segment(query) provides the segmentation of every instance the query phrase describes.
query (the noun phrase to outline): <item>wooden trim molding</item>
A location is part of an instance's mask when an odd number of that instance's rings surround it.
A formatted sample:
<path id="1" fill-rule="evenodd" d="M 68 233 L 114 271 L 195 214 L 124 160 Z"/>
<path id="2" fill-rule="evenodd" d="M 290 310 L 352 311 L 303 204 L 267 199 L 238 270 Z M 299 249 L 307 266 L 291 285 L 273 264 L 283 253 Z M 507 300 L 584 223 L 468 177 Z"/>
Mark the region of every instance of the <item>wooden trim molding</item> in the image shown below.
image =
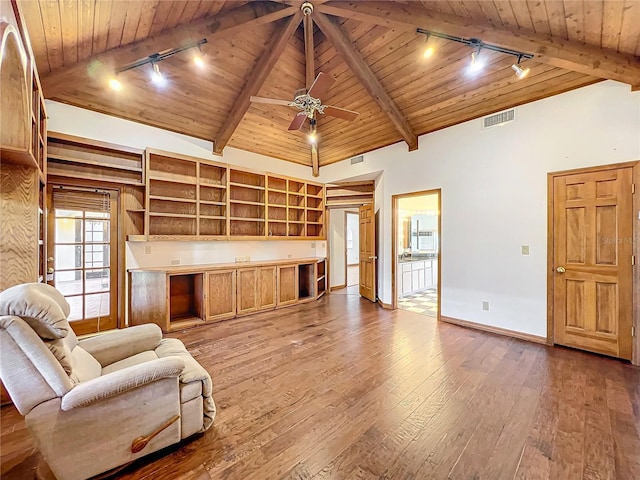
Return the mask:
<path id="1" fill-rule="evenodd" d="M 337 290 L 343 289 L 347 287 L 346 282 L 345 283 L 345 284 L 333 286 L 329 287 L 329 292 L 331 292 Z"/>
<path id="2" fill-rule="evenodd" d="M 379 297 L 378 299 L 378 303 L 383 309 L 392 310 L 393 310 L 393 308 L 392 304 L 384 303 Z"/>
<path id="3" fill-rule="evenodd" d="M 500 335 L 511 337 L 518 339 L 540 344 L 547 345 L 547 340 L 545 337 L 519 332 L 513 330 L 496 327 L 468 321 L 445 316 L 441 316 L 440 320 L 444 322 L 454 324 L 463 327 Z"/>

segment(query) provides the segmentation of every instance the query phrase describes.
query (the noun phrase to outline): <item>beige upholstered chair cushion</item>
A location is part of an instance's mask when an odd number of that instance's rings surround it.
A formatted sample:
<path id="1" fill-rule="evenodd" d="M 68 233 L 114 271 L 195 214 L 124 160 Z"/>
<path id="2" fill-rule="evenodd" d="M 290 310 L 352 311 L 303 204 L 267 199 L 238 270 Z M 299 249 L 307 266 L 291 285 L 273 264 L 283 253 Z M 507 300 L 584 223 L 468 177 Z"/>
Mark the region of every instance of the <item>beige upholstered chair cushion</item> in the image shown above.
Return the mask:
<path id="1" fill-rule="evenodd" d="M 44 341 L 65 338 L 71 328 L 67 320 L 70 310 L 69 304 L 62 295 L 52 286 L 41 283 L 28 283 L 12 287 L 0 293 L 0 315 L 11 315 L 21 317 Z"/>

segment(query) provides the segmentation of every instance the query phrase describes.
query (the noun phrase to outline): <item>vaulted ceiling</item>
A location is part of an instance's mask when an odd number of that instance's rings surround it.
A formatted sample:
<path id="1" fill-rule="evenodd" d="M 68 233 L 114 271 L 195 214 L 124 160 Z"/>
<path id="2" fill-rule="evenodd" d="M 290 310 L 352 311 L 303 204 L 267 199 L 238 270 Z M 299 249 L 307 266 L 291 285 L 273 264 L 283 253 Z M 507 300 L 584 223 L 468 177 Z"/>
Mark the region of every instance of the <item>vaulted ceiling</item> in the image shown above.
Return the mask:
<path id="1" fill-rule="evenodd" d="M 325 165 L 399 141 L 405 141 L 410 149 L 417 148 L 416 136 L 484 115 L 610 78 L 640 88 L 640 2 L 635 0 L 613 1 L 391 1 L 355 2 L 316 0 L 311 18 L 313 49 L 305 55 L 305 35 L 299 1 L 286 1 L 43 0 L 21 2 L 46 97 L 52 99 L 216 142 L 214 148 L 219 153 L 227 145 L 307 165 L 313 164 L 305 131 L 286 131 L 295 112 L 290 107 L 249 103 L 250 95 L 288 99 L 320 71 L 337 78 L 323 102 L 361 113 L 354 123 L 319 115 L 319 166 Z M 532 72 L 520 81 L 511 68 L 513 56 L 482 50 L 487 67 L 475 77 L 464 74 L 472 49 L 459 43 L 431 38 L 437 52 L 430 58 L 424 59 L 425 36 L 415 33 L 418 27 L 454 36 L 473 38 L 534 55 L 534 59 L 523 61 Z M 149 65 L 119 74 L 123 88 L 119 93 L 108 88 L 108 79 L 123 65 L 163 50 L 177 47 L 204 38 L 209 42 L 201 47 L 206 56 L 206 69 L 197 71 L 188 52 L 175 55 L 159 64 L 169 83 L 160 88 L 149 81 Z"/>

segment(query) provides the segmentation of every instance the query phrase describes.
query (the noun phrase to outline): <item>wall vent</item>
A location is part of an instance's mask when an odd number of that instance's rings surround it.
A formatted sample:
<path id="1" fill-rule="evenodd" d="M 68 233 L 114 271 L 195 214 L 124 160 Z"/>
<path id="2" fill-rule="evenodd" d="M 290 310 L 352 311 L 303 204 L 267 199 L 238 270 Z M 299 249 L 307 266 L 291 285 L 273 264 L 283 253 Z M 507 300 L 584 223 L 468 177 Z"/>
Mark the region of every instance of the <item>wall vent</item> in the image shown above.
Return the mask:
<path id="1" fill-rule="evenodd" d="M 483 117 L 482 122 L 482 128 L 485 129 L 491 128 L 497 126 L 501 126 L 511 122 L 515 121 L 515 109 L 512 109 Z"/>
<path id="2" fill-rule="evenodd" d="M 357 155 L 359 156 L 352 157 L 350 160 L 351 165 L 352 165 L 364 162 L 364 156 L 362 155 Z"/>

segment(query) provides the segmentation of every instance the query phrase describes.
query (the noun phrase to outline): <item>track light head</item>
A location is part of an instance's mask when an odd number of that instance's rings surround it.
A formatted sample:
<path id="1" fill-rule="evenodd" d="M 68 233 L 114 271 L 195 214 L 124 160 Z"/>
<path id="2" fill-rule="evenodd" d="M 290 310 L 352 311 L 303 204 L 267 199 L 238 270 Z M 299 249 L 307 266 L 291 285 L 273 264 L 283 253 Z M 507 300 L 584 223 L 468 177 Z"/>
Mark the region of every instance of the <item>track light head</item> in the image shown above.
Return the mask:
<path id="1" fill-rule="evenodd" d="M 114 77 L 109 80 L 109 85 L 112 90 L 117 91 L 121 91 L 123 87 L 122 84 L 117 78 Z"/>
<path id="2" fill-rule="evenodd" d="M 522 79 L 526 77 L 530 72 L 530 68 L 523 68 L 518 64 L 514 64 L 510 66 L 514 71 L 516 75 L 519 79 Z"/>
<path id="3" fill-rule="evenodd" d="M 165 80 L 161 72 L 158 64 L 156 63 L 152 63 L 152 72 L 151 77 L 153 82 L 160 85 L 164 83 L 166 81 Z"/>
<path id="4" fill-rule="evenodd" d="M 473 52 L 471 55 L 471 62 L 468 68 L 470 73 L 476 73 L 483 69 L 484 67 L 484 61 L 480 58 L 479 57 L 480 51 L 479 47 L 478 50 Z"/>

